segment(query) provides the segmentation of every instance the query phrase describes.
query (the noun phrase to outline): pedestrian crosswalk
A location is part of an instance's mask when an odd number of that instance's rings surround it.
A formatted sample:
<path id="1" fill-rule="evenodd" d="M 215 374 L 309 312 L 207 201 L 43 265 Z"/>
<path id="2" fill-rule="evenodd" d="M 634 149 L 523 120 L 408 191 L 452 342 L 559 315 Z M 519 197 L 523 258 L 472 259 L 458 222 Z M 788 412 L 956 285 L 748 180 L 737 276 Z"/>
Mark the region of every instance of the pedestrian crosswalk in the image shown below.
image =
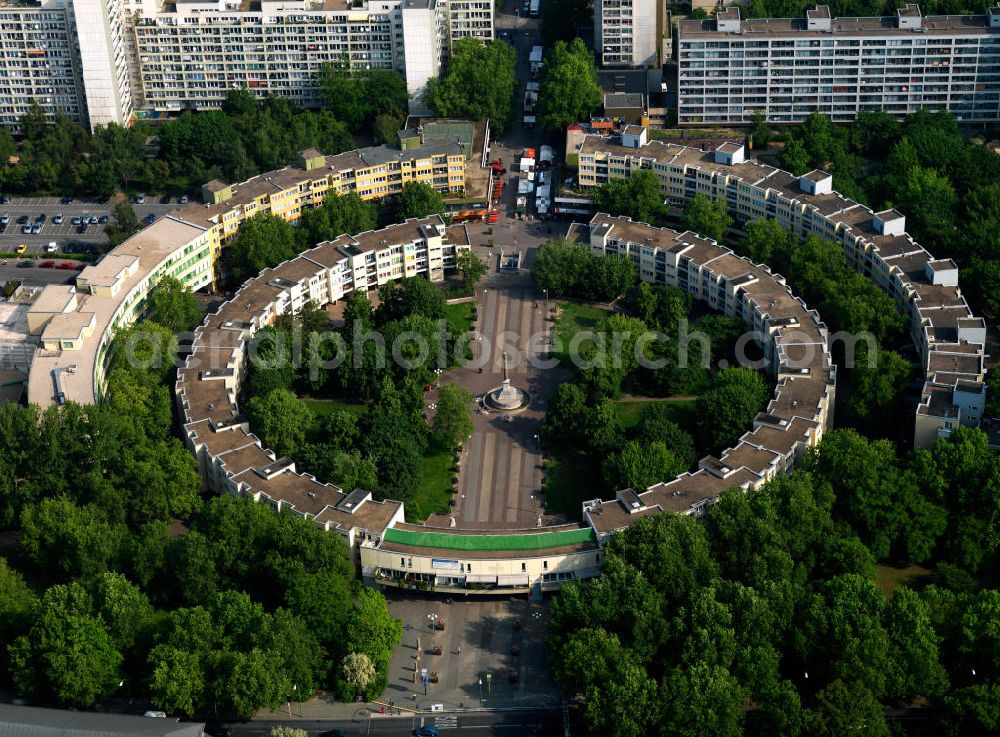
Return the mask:
<path id="1" fill-rule="evenodd" d="M 440 729 L 458 729 L 458 719 L 457 715 L 443 715 L 434 718 L 434 726 Z"/>

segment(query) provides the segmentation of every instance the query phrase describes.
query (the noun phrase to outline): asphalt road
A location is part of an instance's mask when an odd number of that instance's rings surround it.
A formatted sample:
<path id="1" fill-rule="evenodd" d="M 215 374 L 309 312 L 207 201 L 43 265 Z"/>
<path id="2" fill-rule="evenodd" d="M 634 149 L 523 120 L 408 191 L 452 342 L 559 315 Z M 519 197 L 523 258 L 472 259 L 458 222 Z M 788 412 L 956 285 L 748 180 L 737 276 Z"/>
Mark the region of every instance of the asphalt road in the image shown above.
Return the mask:
<path id="1" fill-rule="evenodd" d="M 10 252 L 22 243 L 28 246 L 29 253 L 40 253 L 47 243 L 54 241 L 61 246 L 69 242 L 78 242 L 98 244 L 107 244 L 107 238 L 104 225 L 91 225 L 82 233 L 77 232 L 78 227 L 71 224 L 73 218 L 85 214 L 97 216 L 112 215 L 114 203 L 101 204 L 92 199 L 74 199 L 70 204 L 62 204 L 61 198 L 47 197 L 12 197 L 10 204 L 0 205 L 0 214 L 6 213 L 10 215 L 10 222 L 0 233 L 0 251 Z M 150 212 L 159 217 L 179 207 L 176 197 L 171 197 L 167 203 L 161 198 L 148 197 L 143 205 L 133 204 L 137 215 L 142 221 Z M 32 225 L 39 214 L 46 214 L 46 222 L 42 224 L 40 234 L 21 234 L 21 224 L 16 221 L 25 215 Z M 57 225 L 51 221 L 58 212 L 64 215 L 64 223 Z"/>
<path id="2" fill-rule="evenodd" d="M 437 727 L 443 735 L 499 735 L 509 737 L 518 737 L 535 734 L 536 727 L 543 727 L 538 733 L 562 735 L 562 716 L 558 709 L 536 709 L 510 712 L 481 712 L 419 716 L 383 717 L 313 721 L 294 718 L 286 721 L 257 721 L 222 725 L 231 729 L 232 737 L 255 737 L 268 734 L 274 726 L 292 726 L 306 731 L 310 737 L 315 737 L 335 729 L 343 730 L 350 737 L 366 735 L 392 737 L 411 735 L 418 726 L 431 725 Z M 224 734 L 220 731 L 209 730 L 210 734 Z"/>
<path id="3" fill-rule="evenodd" d="M 67 270 L 52 268 L 42 268 L 38 265 L 46 259 L 35 260 L 31 268 L 20 268 L 16 265 L 23 259 L 6 259 L 6 264 L 0 263 L 0 284 L 9 281 L 18 281 L 26 285 L 35 286 L 52 284 L 71 283 L 80 271 L 74 270 Z M 55 263 L 62 263 L 64 259 L 58 259 Z"/>

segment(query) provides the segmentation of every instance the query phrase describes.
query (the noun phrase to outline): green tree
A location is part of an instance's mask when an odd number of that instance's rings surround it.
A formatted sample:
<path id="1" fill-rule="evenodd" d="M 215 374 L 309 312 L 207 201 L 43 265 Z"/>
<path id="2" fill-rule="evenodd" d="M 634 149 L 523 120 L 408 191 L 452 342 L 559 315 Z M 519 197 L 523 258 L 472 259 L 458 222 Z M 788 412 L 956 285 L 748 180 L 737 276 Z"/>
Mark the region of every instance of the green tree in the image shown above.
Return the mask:
<path id="1" fill-rule="evenodd" d="M 130 202 L 125 198 L 114 205 L 113 214 L 114 221 L 108 225 L 107 230 L 110 245 L 114 247 L 120 244 L 139 231 L 142 227 Z"/>
<path id="2" fill-rule="evenodd" d="M 725 369 L 719 373 L 713 386 L 699 398 L 697 405 L 700 432 L 707 446 L 720 449 L 731 445 L 745 432 L 749 430 L 754 416 L 761 410 L 768 398 L 768 390 L 761 376 L 751 369 L 740 367 Z"/>
<path id="3" fill-rule="evenodd" d="M 17 638 L 8 648 L 10 667 L 16 687 L 23 693 L 39 696 L 51 696 L 63 704 L 79 708 L 92 706 L 98 699 L 108 696 L 118 687 L 122 657 L 101 618 L 92 612 L 89 598 L 78 584 L 55 586 L 46 591 L 41 604 L 39 617 L 27 635 Z"/>
<path id="4" fill-rule="evenodd" d="M 663 443 L 685 469 L 690 466 L 696 461 L 694 443 L 690 435 L 682 429 L 673 419 L 673 412 L 668 403 L 660 402 L 649 402 L 644 407 L 638 424 L 636 428 L 636 438 L 640 443 L 647 444 L 658 442 Z"/>
<path id="5" fill-rule="evenodd" d="M 432 215 L 443 215 L 445 207 L 441 194 L 431 186 L 422 182 L 408 182 L 403 185 L 398 204 L 398 217 L 400 221 L 411 218 L 422 218 Z"/>
<path id="6" fill-rule="evenodd" d="M 874 362 L 870 362 L 868 348 L 861 342 L 855 355 L 855 364 L 851 373 L 854 386 L 853 391 L 848 401 L 848 406 L 855 417 L 866 418 L 872 415 L 883 418 L 887 412 L 891 416 L 902 401 L 911 373 L 910 363 L 898 353 L 877 348 L 877 357 Z"/>
<path id="7" fill-rule="evenodd" d="M 398 115 L 384 113 L 375 116 L 372 125 L 372 133 L 376 144 L 384 144 L 395 145 L 397 142 L 398 132 L 403 128 L 405 121 L 403 117 Z"/>
<path id="8" fill-rule="evenodd" d="M 379 290 L 380 305 L 376 313 L 376 322 L 384 327 L 388 322 L 399 321 L 412 316 L 421 316 L 431 320 L 439 320 L 444 318 L 445 299 L 442 291 L 434 284 L 424 277 L 409 277 L 383 285 Z"/>
<path id="9" fill-rule="evenodd" d="M 332 240 L 343 234 L 357 234 L 374 228 L 377 220 L 375 205 L 360 198 L 355 191 L 344 194 L 333 193 L 328 195 L 320 207 L 306 210 L 302 213 L 301 224 L 306 247 L 324 241 Z"/>
<path id="10" fill-rule="evenodd" d="M 150 292 L 147 298 L 147 318 L 165 327 L 174 332 L 189 331 L 202 322 L 203 315 L 196 299 L 190 289 L 173 277 L 162 277 Z"/>
<path id="11" fill-rule="evenodd" d="M 21 518 L 21 549 L 27 559 L 40 569 L 57 572 L 69 576 L 94 575 L 107 569 L 117 555 L 125 532 L 122 526 L 109 524 L 100 510 L 92 506 L 78 506 L 65 497 L 44 500 L 25 509 Z"/>
<path id="12" fill-rule="evenodd" d="M 486 274 L 486 265 L 470 250 L 460 250 L 456 257 L 456 267 L 462 274 L 465 285 L 470 292 L 475 284 Z"/>
<path id="13" fill-rule="evenodd" d="M 782 254 L 787 250 L 790 234 L 777 220 L 764 219 L 749 222 L 746 226 L 747 235 L 742 244 L 743 251 L 754 263 L 763 264 L 773 264 L 772 259 L 775 254 Z"/>
<path id="14" fill-rule="evenodd" d="M 370 126 L 379 115 L 405 116 L 409 98 L 404 78 L 394 70 L 374 69 L 363 70 L 351 69 L 345 53 L 344 58 L 333 63 L 323 65 L 320 72 L 320 84 L 324 100 L 337 119 L 345 122 L 352 132 Z"/>
<path id="15" fill-rule="evenodd" d="M 246 220 L 242 223 L 236 236 L 224 252 L 224 262 L 228 266 L 231 282 L 240 284 L 266 268 L 275 266 L 298 255 L 297 242 L 295 229 L 281 217 L 262 212 Z"/>
<path id="16" fill-rule="evenodd" d="M 626 215 L 636 221 L 658 225 L 665 217 L 664 195 L 661 191 L 659 178 L 652 170 L 640 169 L 626 179 L 613 179 L 595 188 L 593 194 L 595 210 L 613 215 Z"/>
<path id="17" fill-rule="evenodd" d="M 472 393 L 455 384 L 445 384 L 439 389 L 436 412 L 433 419 L 431 431 L 436 442 L 443 448 L 454 449 L 463 443 L 472 435 L 473 429 L 471 410 L 474 399 Z"/>
<path id="18" fill-rule="evenodd" d="M 753 150 L 766 150 L 772 137 L 772 132 L 770 128 L 767 124 L 765 116 L 759 112 L 752 115 L 752 121 L 749 136 Z"/>
<path id="19" fill-rule="evenodd" d="M 253 397 L 246 403 L 245 410 L 254 432 L 259 435 L 264 446 L 272 449 L 280 456 L 294 456 L 296 452 L 303 444 L 312 427 L 313 417 L 294 393 L 283 389 L 276 389 L 262 397 Z"/>
<path id="20" fill-rule="evenodd" d="M 510 45 L 503 43 L 484 44 L 477 38 L 467 37 L 455 41 L 447 68 L 440 78 L 429 80 L 424 97 L 425 102 L 441 117 L 462 117 L 476 120 L 489 119 L 492 130 L 502 131 L 513 121 L 515 96 L 517 91 L 516 66 L 516 52 Z"/>
<path id="21" fill-rule="evenodd" d="M 732 219 L 729 215 L 724 200 L 712 200 L 699 192 L 686 205 L 683 221 L 684 227 L 704 237 L 713 239 L 718 242 L 722 242 L 728 229 L 732 224 Z"/>
<path id="22" fill-rule="evenodd" d="M 810 168 L 809 159 L 809 155 L 803 143 L 798 138 L 793 138 L 786 143 L 782 152 L 779 157 L 783 168 L 790 171 L 794 176 L 800 176 L 808 172 Z"/>
<path id="23" fill-rule="evenodd" d="M 586 288 L 592 256 L 586 247 L 559 238 L 547 241 L 538 249 L 532 274 L 535 285 L 541 290 L 547 290 L 552 297 L 558 295 L 575 296 Z"/>
<path id="24" fill-rule="evenodd" d="M 1000 728 L 1000 684 L 992 683 L 984 683 L 954 690 L 944 697 L 945 709 L 940 716 L 942 733 L 951 737 L 963 737 L 967 735 L 984 735 L 995 734 Z"/>
<path id="25" fill-rule="evenodd" d="M 807 710 L 806 723 L 809 734 L 819 737 L 841 737 L 846 734 L 854 734 L 864 737 L 889 737 L 890 732 L 886 724 L 882 706 L 871 692 L 858 683 L 835 680 L 817 694 L 817 705 Z"/>
<path id="26" fill-rule="evenodd" d="M 152 700 L 155 705 L 168 713 L 189 716 L 193 715 L 206 699 L 206 678 L 201 659 L 198 654 L 166 644 L 161 644 L 154 647 L 149 654 L 149 663 L 151 670 L 148 683 Z"/>
<path id="27" fill-rule="evenodd" d="M 889 639 L 889 658 L 888 693 L 892 698 L 910 700 L 919 696 L 934 697 L 941 695 L 948 688 L 948 675 L 939 661 L 939 637 L 935 631 L 931 620 L 929 607 L 919 594 L 909 589 L 902 588 L 894 592 L 885 609 L 884 623 Z"/>
<path id="28" fill-rule="evenodd" d="M 645 445 L 635 441 L 629 441 L 619 450 L 606 457 L 602 465 L 603 473 L 610 489 L 631 488 L 640 492 L 655 484 L 669 481 L 684 470 L 685 466 L 667 447 L 662 441 L 654 441 Z"/>
<path id="29" fill-rule="evenodd" d="M 957 197 L 953 186 L 947 177 L 934 169 L 914 167 L 907 172 L 898 195 L 898 208 L 908 216 L 908 230 L 921 241 L 935 240 L 940 243 L 950 242 L 955 225 L 955 212 Z"/>
<path id="30" fill-rule="evenodd" d="M 386 685 L 388 677 L 388 663 L 392 651 L 400 642 L 402 635 L 402 622 L 391 617 L 384 598 L 381 593 L 363 586 L 357 593 L 354 612 L 347 624 L 346 632 L 349 651 L 366 656 L 374 666 L 375 676 L 366 686 L 359 689 L 366 699 L 370 699 L 382 693 Z M 358 687 L 357 683 L 348 684 L 348 688 L 352 690 Z"/>
<path id="31" fill-rule="evenodd" d="M 594 56 L 580 38 L 575 38 L 569 43 L 558 40 L 546 57 L 541 75 L 538 103 L 538 121 L 541 127 L 553 133 L 561 133 L 569 124 L 585 120 L 600 106 L 602 98 L 601 88 L 598 82 Z"/>
<path id="32" fill-rule="evenodd" d="M 38 605 L 37 597 L 18 572 L 9 566 L 6 559 L 0 558 L 0 642 L 12 642 L 17 635 L 27 632 L 30 626 Z"/>
<path id="33" fill-rule="evenodd" d="M 576 383 L 559 383 L 548 404 L 543 429 L 544 436 L 547 443 L 564 446 L 569 449 L 579 446 L 586 441 L 587 428 L 590 412 L 584 392 Z"/>

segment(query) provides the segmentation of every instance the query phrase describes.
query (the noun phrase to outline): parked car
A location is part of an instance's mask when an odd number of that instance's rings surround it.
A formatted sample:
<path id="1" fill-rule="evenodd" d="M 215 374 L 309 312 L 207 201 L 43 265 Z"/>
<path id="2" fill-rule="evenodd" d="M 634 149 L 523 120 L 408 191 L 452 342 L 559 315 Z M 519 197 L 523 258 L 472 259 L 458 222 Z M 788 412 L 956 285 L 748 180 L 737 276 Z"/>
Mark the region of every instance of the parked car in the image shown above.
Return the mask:
<path id="1" fill-rule="evenodd" d="M 414 737 L 437 737 L 440 733 L 438 728 L 428 724 L 427 726 L 419 727 L 413 730 Z"/>
<path id="2" fill-rule="evenodd" d="M 108 223 L 109 219 L 109 216 L 105 215 L 103 215 L 98 218 L 98 223 L 100 224 L 104 224 Z"/>
<path id="3" fill-rule="evenodd" d="M 73 202 L 73 198 L 69 196 L 68 196 L 61 198 L 61 203 L 65 205 L 66 204 L 70 204 Z"/>
<path id="4" fill-rule="evenodd" d="M 36 222 L 31 228 L 31 232 L 34 234 L 40 234 L 41 228 L 41 223 Z"/>
<path id="5" fill-rule="evenodd" d="M 35 218 L 35 222 L 40 224 L 46 222 L 47 217 L 45 213 L 41 213 Z"/>
<path id="6" fill-rule="evenodd" d="M 91 215 L 89 219 L 89 224 L 92 225 L 96 225 L 99 223 L 99 219 L 96 215 Z"/>
<path id="7" fill-rule="evenodd" d="M 58 269 L 67 270 L 71 270 L 75 269 L 75 264 L 71 262 L 59 262 L 56 267 Z"/>
<path id="8" fill-rule="evenodd" d="M 19 268 L 29 268 L 34 266 L 34 261 L 30 260 L 25 260 L 18 263 L 17 266 Z"/>
<path id="9" fill-rule="evenodd" d="M 106 204 L 109 202 L 110 198 L 107 196 L 103 196 L 97 199 L 97 203 L 102 204 Z"/>
<path id="10" fill-rule="evenodd" d="M 62 224 L 64 220 L 64 215 L 61 213 L 57 213 L 53 218 L 52 222 L 54 223 L 52 224 Z"/>
<path id="11" fill-rule="evenodd" d="M 75 244 L 71 243 L 66 243 L 63 247 L 62 252 L 69 254 L 74 253 L 76 248 Z"/>
<path id="12" fill-rule="evenodd" d="M 39 265 L 40 268 L 54 268 L 55 264 L 55 262 L 51 260 L 42 261 Z"/>
<path id="13" fill-rule="evenodd" d="M 21 244 L 17 247 L 16 252 L 18 254 L 23 254 L 27 252 L 27 248 L 26 244 Z"/>
<path id="14" fill-rule="evenodd" d="M 77 216 L 72 218 L 71 223 L 73 225 L 80 225 L 82 221 L 81 217 Z"/>
<path id="15" fill-rule="evenodd" d="M 8 224 L 10 220 L 10 216 L 9 213 L 3 213 L 0 217 L 0 224 L 4 225 Z"/>
<path id="16" fill-rule="evenodd" d="M 134 200 L 135 204 L 144 204 L 146 200 L 146 195 L 144 194 L 140 194 L 136 196 Z"/>
<path id="17" fill-rule="evenodd" d="M 87 226 L 86 224 L 82 223 L 77 227 L 77 232 L 78 234 L 82 234 L 86 232 Z"/>
<path id="18" fill-rule="evenodd" d="M 188 195 L 182 195 L 178 200 L 179 205 L 180 204 L 187 204 L 189 203 L 189 199 Z"/>
<path id="19" fill-rule="evenodd" d="M 25 224 L 24 226 L 23 224 L 21 230 L 22 234 L 30 234 L 32 230 L 32 226 L 29 224 Z"/>
<path id="20" fill-rule="evenodd" d="M 155 220 L 157 216 L 153 213 L 151 213 L 146 216 L 145 220 L 147 224 L 147 225 L 151 225 Z"/>
<path id="21" fill-rule="evenodd" d="M 48 243 L 45 247 L 45 252 L 50 253 L 57 251 L 58 249 L 57 243 L 53 241 Z"/>

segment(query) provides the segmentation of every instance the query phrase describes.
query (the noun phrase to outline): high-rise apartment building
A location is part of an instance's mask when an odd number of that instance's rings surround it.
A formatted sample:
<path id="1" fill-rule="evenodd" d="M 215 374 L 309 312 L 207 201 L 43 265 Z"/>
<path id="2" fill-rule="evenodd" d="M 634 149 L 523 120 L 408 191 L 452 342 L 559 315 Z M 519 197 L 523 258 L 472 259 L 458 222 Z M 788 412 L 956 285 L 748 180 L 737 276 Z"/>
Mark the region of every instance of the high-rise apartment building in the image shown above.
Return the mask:
<path id="1" fill-rule="evenodd" d="M 659 65 L 664 33 L 664 4 L 662 0 L 595 0 L 594 11 L 594 29 L 598 63 L 603 66 L 620 67 L 648 67 Z"/>
<path id="2" fill-rule="evenodd" d="M 127 122 L 131 115 L 131 103 L 118 0 L 42 0 L 42 2 L 0 2 L 0 125 L 14 127 L 36 101 L 49 119 L 62 112 L 72 119 L 98 124 Z"/>
<path id="3" fill-rule="evenodd" d="M 985 15 L 923 16 L 916 4 L 907 4 L 894 17 L 832 18 L 828 6 L 818 6 L 801 19 L 742 19 L 736 6 L 717 13 L 713 20 L 678 23 L 678 123 L 682 125 L 747 124 L 757 112 L 773 123 L 799 122 L 813 112 L 821 112 L 835 121 L 852 121 L 860 111 L 883 110 L 898 118 L 923 108 L 948 110 L 965 122 L 1000 121 L 1000 4 Z"/>
<path id="4" fill-rule="evenodd" d="M 81 92 L 86 102 L 87 120 L 90 125 L 130 122 L 133 109 L 123 24 L 127 11 L 124 6 L 125 0 L 72 0 L 70 4 L 75 19 L 76 35 L 83 85 Z"/>
<path id="5" fill-rule="evenodd" d="M 218 107 L 230 89 L 245 85 L 261 96 L 281 95 L 304 107 L 320 105 L 319 74 L 324 63 L 346 62 L 354 69 L 388 69 L 404 75 L 411 98 L 418 101 L 429 79 L 437 76 L 456 39 L 472 36 L 487 41 L 493 39 L 493 4 L 488 0 L 277 0 L 44 0 L 40 2 L 0 2 L 0 124 L 13 127 L 36 99 L 50 117 L 60 111 L 87 124 L 128 123 L 136 110 L 167 112 Z"/>

